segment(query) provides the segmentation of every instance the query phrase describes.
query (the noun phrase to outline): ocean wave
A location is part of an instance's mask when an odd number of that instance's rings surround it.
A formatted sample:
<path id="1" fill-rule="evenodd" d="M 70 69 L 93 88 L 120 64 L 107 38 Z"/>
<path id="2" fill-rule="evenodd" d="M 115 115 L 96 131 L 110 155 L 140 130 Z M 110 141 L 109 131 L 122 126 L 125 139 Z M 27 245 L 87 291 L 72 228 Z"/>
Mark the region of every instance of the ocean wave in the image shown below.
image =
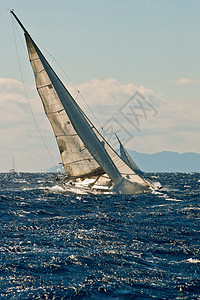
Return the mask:
<path id="1" fill-rule="evenodd" d="M 63 189 L 59 187 L 53 174 L 28 174 L 20 174 L 20 182 L 2 174 L 0 196 L 1 201 L 0 214 L 1 225 L 0 230 L 1 237 L 0 254 L 1 261 L 0 268 L 1 277 L 0 288 L 0 299 L 121 299 L 198 299 L 200 291 L 199 228 L 199 186 L 197 182 L 200 174 L 154 174 L 157 180 L 161 182 L 164 189 L 155 194 L 127 195 L 83 195 L 67 194 Z"/>

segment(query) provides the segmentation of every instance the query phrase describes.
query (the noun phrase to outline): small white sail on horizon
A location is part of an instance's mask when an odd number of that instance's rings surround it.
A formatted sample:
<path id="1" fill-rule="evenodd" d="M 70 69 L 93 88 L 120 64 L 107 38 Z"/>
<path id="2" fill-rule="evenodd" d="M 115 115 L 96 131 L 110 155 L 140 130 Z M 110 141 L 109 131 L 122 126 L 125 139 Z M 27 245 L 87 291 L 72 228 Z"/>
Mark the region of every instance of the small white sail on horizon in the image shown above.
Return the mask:
<path id="1" fill-rule="evenodd" d="M 12 159 L 12 167 L 9 171 L 9 173 L 16 173 L 16 170 L 14 156 Z"/>
<path id="2" fill-rule="evenodd" d="M 51 124 L 57 141 L 66 175 L 63 185 L 69 190 L 73 192 L 75 188 L 82 188 L 91 193 L 101 193 L 114 192 L 127 194 L 151 192 L 152 186 L 134 171 L 116 152 L 103 137 L 87 117 L 53 70 L 40 50 L 13 11 L 10 12 L 15 18 L 23 30 L 25 37 L 29 56 L 35 78 L 37 90 L 44 106 L 44 110 Z"/>

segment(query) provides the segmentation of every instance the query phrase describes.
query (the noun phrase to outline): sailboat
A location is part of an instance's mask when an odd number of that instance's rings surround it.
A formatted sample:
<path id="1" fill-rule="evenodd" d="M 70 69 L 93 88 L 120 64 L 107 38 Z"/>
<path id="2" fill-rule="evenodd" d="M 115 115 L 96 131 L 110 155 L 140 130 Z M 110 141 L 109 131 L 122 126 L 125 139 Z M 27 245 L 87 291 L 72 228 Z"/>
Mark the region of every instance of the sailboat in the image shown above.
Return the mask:
<path id="1" fill-rule="evenodd" d="M 152 192 L 152 186 L 143 178 L 132 169 L 123 158 L 122 159 L 104 138 L 82 110 L 48 62 L 26 29 L 16 15 L 13 10 L 10 11 L 24 32 L 26 43 L 30 61 L 35 77 L 36 87 L 44 107 L 44 110 L 52 126 L 56 138 L 66 175 L 60 182 L 66 191 L 74 193 L 101 194 L 117 193 L 126 194 L 147 193 Z"/>
<path id="2" fill-rule="evenodd" d="M 12 162 L 12 167 L 9 171 L 9 173 L 16 173 L 15 167 L 15 163 L 14 156 Z"/>

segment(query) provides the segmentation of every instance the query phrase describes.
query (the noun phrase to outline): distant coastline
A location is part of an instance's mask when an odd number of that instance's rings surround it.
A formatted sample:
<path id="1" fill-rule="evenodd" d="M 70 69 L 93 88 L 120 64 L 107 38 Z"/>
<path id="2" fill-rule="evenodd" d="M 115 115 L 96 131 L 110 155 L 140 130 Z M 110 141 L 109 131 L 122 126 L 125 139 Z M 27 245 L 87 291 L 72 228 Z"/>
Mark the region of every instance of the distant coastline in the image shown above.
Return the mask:
<path id="1" fill-rule="evenodd" d="M 189 153 L 185 153 L 181 154 L 177 152 L 165 151 L 160 152 L 152 154 L 139 153 L 133 150 L 129 150 L 128 152 L 135 161 L 144 172 L 200 172 L 200 154 L 191 152 Z"/>
<path id="2" fill-rule="evenodd" d="M 152 154 L 140 153 L 136 151 L 132 150 L 128 150 L 128 152 L 133 159 L 140 168 L 145 172 L 199 172 L 200 174 L 200 154 L 191 152 L 181 154 L 177 152 L 168 151 L 164 151 Z M 53 167 L 47 170 L 49 172 L 56 172 L 58 168 L 60 168 L 60 166 L 58 167 Z"/>

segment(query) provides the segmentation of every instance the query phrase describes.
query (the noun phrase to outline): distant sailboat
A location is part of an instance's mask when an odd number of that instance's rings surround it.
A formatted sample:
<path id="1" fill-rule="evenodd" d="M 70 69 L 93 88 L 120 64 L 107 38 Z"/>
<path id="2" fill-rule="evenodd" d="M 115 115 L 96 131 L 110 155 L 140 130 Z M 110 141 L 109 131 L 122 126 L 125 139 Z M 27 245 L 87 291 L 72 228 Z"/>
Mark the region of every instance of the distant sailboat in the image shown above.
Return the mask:
<path id="1" fill-rule="evenodd" d="M 16 173 L 15 166 L 15 161 L 13 156 L 12 165 L 12 169 L 9 170 L 9 173 Z"/>
<path id="2" fill-rule="evenodd" d="M 36 85 L 38 92 L 43 104 L 45 112 L 52 126 L 57 141 L 66 175 L 62 183 L 63 187 L 70 192 L 79 193 L 79 192 L 96 194 L 97 193 L 120 193 L 124 194 L 145 193 L 152 191 L 152 186 L 132 169 L 126 161 L 120 157 L 99 132 L 84 113 L 63 84 L 54 71 L 14 12 L 11 9 L 11 13 L 15 18 L 23 30 L 25 37 L 29 56 L 35 77 Z"/>

